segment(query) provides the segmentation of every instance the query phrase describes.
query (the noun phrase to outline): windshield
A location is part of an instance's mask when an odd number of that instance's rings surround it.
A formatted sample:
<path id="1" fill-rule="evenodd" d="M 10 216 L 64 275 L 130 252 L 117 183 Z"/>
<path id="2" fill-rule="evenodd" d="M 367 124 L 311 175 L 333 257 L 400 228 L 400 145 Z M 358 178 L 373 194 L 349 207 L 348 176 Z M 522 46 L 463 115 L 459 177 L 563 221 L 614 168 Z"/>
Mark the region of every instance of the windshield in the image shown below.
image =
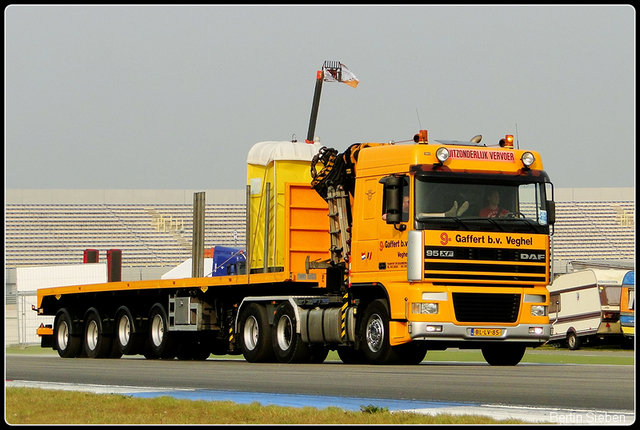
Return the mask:
<path id="1" fill-rule="evenodd" d="M 418 228 L 428 229 L 442 227 L 446 224 L 457 224 L 468 229 L 487 229 L 508 231 L 548 229 L 545 183 L 525 182 L 521 180 L 485 181 L 471 181 L 467 178 L 438 178 L 426 176 L 416 176 L 415 187 L 415 213 Z M 486 227 L 478 227 L 481 223 Z"/>

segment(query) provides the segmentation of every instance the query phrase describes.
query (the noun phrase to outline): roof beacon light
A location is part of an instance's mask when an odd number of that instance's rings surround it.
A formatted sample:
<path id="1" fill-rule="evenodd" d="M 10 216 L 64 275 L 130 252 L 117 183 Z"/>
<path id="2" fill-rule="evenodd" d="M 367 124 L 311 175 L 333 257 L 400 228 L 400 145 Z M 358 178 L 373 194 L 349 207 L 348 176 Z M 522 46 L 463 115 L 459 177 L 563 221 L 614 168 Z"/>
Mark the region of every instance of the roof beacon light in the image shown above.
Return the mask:
<path id="1" fill-rule="evenodd" d="M 501 139 L 500 138 L 499 144 L 501 147 L 505 147 L 511 149 L 513 149 L 513 143 L 514 139 L 513 135 L 506 135 L 505 138 Z"/>
<path id="2" fill-rule="evenodd" d="M 420 130 L 418 134 L 414 135 L 414 142 L 420 144 L 428 144 L 428 137 L 427 130 Z"/>

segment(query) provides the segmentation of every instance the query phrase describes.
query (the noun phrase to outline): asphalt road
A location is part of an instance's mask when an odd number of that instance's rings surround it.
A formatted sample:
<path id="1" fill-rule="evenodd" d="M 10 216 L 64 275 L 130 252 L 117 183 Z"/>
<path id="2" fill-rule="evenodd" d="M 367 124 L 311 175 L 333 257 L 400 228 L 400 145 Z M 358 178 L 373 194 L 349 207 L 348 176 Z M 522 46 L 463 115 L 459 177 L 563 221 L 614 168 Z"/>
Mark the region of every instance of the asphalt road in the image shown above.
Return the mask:
<path id="1" fill-rule="evenodd" d="M 53 356 L 6 355 L 6 380 L 18 380 L 189 389 L 224 390 L 271 393 L 358 397 L 385 399 L 503 404 L 517 406 L 613 410 L 634 410 L 634 366 L 607 365 L 545 364 L 522 363 L 514 367 L 496 367 L 481 363 L 424 362 L 419 365 L 403 366 L 346 365 L 339 362 L 326 362 L 322 364 L 253 364 L 240 360 L 226 360 L 212 359 L 202 362 L 170 360 L 146 360 L 138 358 L 124 358 L 116 360 L 64 359 Z"/>

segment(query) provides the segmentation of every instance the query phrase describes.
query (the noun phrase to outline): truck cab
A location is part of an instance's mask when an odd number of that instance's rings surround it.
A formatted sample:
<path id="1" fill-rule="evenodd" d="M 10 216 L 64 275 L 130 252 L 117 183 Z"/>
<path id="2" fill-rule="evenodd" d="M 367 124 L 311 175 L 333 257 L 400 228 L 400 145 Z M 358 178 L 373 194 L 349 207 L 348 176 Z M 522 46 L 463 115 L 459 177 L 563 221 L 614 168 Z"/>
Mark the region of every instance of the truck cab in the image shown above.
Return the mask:
<path id="1" fill-rule="evenodd" d="M 505 148 L 493 149 L 467 142 L 426 143 L 417 136 L 415 145 L 373 145 L 360 150 L 356 166 L 350 269 L 350 289 L 354 295 L 383 301 L 389 308 L 389 345 L 422 344 L 428 349 L 443 349 L 448 347 L 481 348 L 487 357 L 501 344 L 503 358 L 510 355 L 519 362 L 525 347 L 543 345 L 549 337 L 547 284 L 551 257 L 549 250 L 549 235 L 554 216 L 551 184 L 536 153 Z M 491 194 L 498 194 L 503 213 L 493 217 L 482 214 Z M 527 165 L 522 159 L 534 160 Z"/>

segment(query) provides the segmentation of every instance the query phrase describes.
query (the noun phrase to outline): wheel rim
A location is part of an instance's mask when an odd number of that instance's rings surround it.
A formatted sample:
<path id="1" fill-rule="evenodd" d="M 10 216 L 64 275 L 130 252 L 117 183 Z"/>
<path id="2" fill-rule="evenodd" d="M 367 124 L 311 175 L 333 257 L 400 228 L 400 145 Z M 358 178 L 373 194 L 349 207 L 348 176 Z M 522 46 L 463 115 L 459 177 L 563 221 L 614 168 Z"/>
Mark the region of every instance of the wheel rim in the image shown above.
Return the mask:
<path id="1" fill-rule="evenodd" d="M 158 315 L 155 315 L 152 321 L 151 332 L 151 340 L 155 346 L 159 346 L 162 344 L 164 336 L 164 324 L 162 316 Z"/>
<path id="2" fill-rule="evenodd" d="M 129 342 L 131 334 L 131 324 L 128 315 L 124 315 L 119 319 L 118 330 L 118 337 L 119 341 L 122 346 L 127 346 Z"/>
<path id="3" fill-rule="evenodd" d="M 384 327 L 382 319 L 378 314 L 373 314 L 370 318 L 367 325 L 366 335 L 366 339 L 367 345 L 370 351 L 375 352 L 373 353 L 380 351 L 384 338 Z"/>
<path id="4" fill-rule="evenodd" d="M 86 337 L 86 341 L 88 349 L 92 351 L 96 349 L 98 343 L 98 339 L 99 333 L 97 322 L 95 320 L 91 319 L 88 324 L 87 329 Z"/>
<path id="5" fill-rule="evenodd" d="M 243 338 L 245 347 L 249 350 L 254 350 L 258 344 L 259 338 L 260 333 L 258 323 L 254 316 L 250 316 L 245 322 L 243 333 Z"/>
<path id="6" fill-rule="evenodd" d="M 282 315 L 278 322 L 277 329 L 277 341 L 279 348 L 283 351 L 287 351 L 291 345 L 293 332 L 292 327 L 292 321 L 288 315 Z"/>
<path id="7" fill-rule="evenodd" d="M 63 321 L 59 324 L 57 338 L 58 348 L 62 350 L 64 350 L 67 348 L 69 340 L 69 328 L 66 321 Z"/>

